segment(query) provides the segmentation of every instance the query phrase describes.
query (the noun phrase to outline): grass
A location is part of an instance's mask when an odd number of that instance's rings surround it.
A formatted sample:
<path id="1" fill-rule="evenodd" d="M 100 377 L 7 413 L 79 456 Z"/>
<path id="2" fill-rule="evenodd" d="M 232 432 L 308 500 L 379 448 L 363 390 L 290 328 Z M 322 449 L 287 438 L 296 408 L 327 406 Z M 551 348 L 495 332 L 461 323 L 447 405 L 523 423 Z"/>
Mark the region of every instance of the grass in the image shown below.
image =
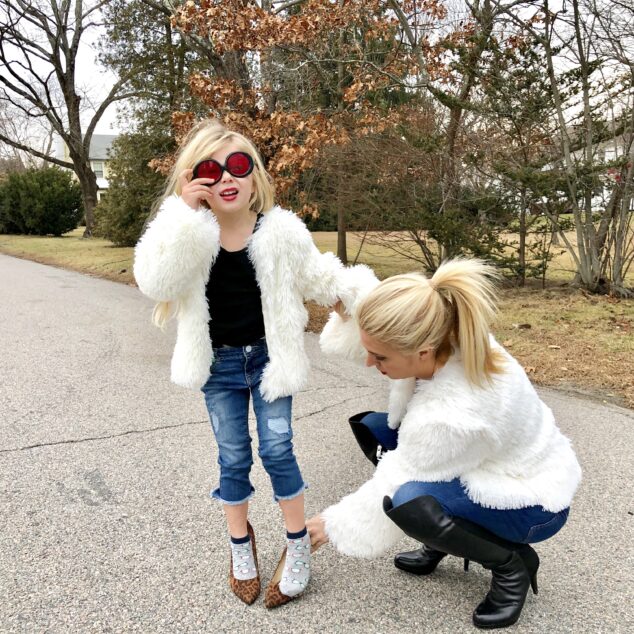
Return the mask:
<path id="1" fill-rule="evenodd" d="M 502 289 L 499 318 L 493 329 L 495 336 L 522 363 L 534 383 L 586 394 L 604 401 L 634 408 L 634 300 L 620 300 L 603 296 L 592 296 L 563 284 L 572 277 L 569 255 L 557 255 L 551 267 L 547 288 Z M 60 238 L 0 235 L 0 252 L 129 284 L 134 284 L 132 273 L 132 248 L 116 248 L 106 240 L 82 239 L 82 230 L 78 229 Z M 372 266 L 381 278 L 404 271 L 420 269 L 415 263 L 382 247 L 364 243 L 358 261 Z M 316 232 L 312 235 L 321 251 L 336 251 L 336 233 Z M 309 329 L 318 332 L 327 318 L 328 310 L 311 304 Z M 348 256 L 351 261 L 358 251 L 361 240 L 356 234 L 348 234 Z"/>
<path id="2" fill-rule="evenodd" d="M 0 251 L 6 254 L 101 277 L 134 285 L 132 270 L 133 248 L 114 247 L 110 241 L 93 238 L 82 239 L 83 229 L 77 229 L 61 237 L 24 236 L 20 235 L 0 235 Z"/>

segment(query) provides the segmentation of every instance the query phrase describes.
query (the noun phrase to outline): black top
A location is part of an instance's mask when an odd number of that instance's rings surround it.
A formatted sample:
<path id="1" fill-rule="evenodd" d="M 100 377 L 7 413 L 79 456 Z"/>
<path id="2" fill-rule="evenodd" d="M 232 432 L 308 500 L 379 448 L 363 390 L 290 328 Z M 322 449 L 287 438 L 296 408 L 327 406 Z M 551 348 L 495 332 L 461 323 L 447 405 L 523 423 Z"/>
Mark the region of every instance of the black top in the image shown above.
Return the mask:
<path id="1" fill-rule="evenodd" d="M 212 267 L 206 289 L 210 315 L 209 328 L 213 346 L 218 347 L 223 345 L 240 346 L 251 344 L 265 335 L 264 323 L 262 311 L 260 290 L 257 284 L 254 268 L 248 256 L 247 248 L 234 252 L 227 251 L 222 246 Z M 254 231 L 258 228 L 260 217 L 259 215 Z"/>

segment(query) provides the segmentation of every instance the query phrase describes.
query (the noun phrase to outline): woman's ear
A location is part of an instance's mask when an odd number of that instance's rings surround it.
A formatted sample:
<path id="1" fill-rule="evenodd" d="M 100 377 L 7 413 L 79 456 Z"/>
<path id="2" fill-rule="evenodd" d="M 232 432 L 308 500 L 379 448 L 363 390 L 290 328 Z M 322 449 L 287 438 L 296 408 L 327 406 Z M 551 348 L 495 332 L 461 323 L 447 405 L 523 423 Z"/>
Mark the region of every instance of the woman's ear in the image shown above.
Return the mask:
<path id="1" fill-rule="evenodd" d="M 424 348 L 426 349 L 419 350 L 418 353 L 420 359 L 423 359 L 433 352 L 433 348 Z"/>

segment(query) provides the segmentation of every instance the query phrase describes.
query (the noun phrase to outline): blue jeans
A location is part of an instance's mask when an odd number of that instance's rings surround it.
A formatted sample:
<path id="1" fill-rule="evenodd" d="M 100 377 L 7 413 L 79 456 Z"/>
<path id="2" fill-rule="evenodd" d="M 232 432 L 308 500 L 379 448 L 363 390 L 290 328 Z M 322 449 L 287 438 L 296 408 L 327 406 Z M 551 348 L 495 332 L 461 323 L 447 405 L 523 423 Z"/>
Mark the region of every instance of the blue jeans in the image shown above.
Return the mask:
<path id="1" fill-rule="evenodd" d="M 202 389 L 218 447 L 218 463 L 220 467 L 220 484 L 210 495 L 226 504 L 237 505 L 248 501 L 255 490 L 248 478 L 253 461 L 248 423 L 249 399 L 253 397 L 253 408 L 256 416 L 259 447 L 258 453 L 271 480 L 276 501 L 294 498 L 303 492 L 305 486 L 293 451 L 291 421 L 292 397 L 280 398 L 269 404 L 262 397 L 259 389 L 262 372 L 269 360 L 266 340 L 262 339 L 251 345 L 240 347 L 223 347 L 214 349 L 214 358 L 210 376 Z"/>
<path id="2" fill-rule="evenodd" d="M 555 513 L 544 510 L 542 506 L 532 506 L 515 509 L 503 509 L 487 508 L 470 500 L 459 478 L 446 482 L 432 482 L 410 481 L 398 488 L 391 500 L 395 508 L 419 496 L 433 496 L 448 515 L 462 518 L 484 527 L 500 537 L 516 543 L 536 543 L 550 538 L 562 528 L 568 518 L 569 508 Z M 364 417 L 361 421 L 370 431 L 386 451 L 397 448 L 398 432 L 389 428 L 387 424 L 387 413 L 371 413 Z"/>

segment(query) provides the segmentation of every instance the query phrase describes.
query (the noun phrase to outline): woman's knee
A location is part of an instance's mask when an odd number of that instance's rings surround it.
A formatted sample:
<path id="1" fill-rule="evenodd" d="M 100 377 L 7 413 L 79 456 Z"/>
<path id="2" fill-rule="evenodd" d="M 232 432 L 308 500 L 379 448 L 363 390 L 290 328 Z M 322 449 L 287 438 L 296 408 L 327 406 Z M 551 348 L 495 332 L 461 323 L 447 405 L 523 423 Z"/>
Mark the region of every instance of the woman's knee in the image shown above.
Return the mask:
<path id="1" fill-rule="evenodd" d="M 392 502 L 394 507 L 400 506 L 416 498 L 427 496 L 433 498 L 442 505 L 442 487 L 437 485 L 444 483 L 435 483 L 416 481 L 411 481 L 404 484 L 397 489 L 392 498 Z"/>

